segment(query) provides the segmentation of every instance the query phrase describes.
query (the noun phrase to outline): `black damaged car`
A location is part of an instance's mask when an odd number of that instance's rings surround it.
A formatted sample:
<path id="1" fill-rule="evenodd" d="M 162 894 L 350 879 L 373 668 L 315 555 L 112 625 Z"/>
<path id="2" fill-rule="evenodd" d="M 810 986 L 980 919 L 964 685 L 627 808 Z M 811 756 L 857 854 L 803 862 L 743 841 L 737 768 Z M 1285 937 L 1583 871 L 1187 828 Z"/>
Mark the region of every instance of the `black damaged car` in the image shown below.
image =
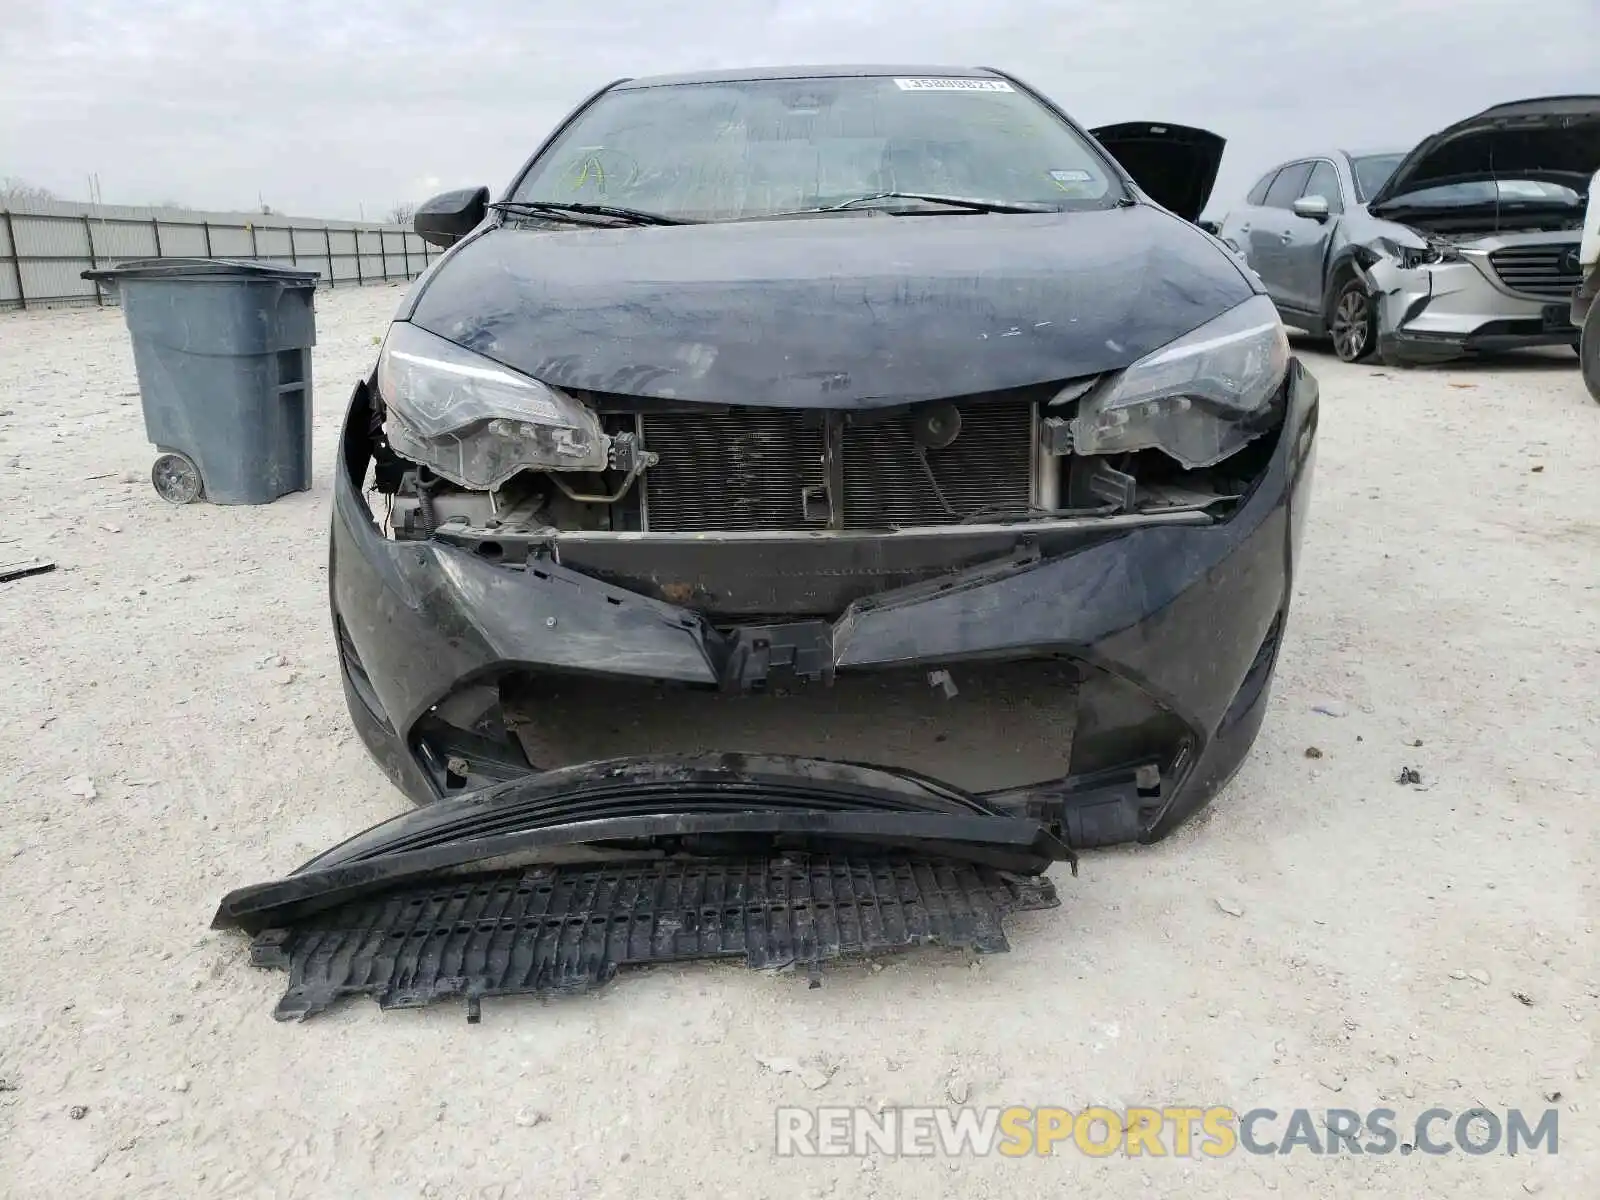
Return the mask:
<path id="1" fill-rule="evenodd" d="M 1196 222 L 1216 173 L 1221 139 L 1177 126 L 1113 126 L 1099 141 L 1022 80 L 992 69 L 888 67 L 735 71 L 621 81 L 600 89 L 558 126 L 494 204 L 484 188 L 437 196 L 416 215 L 417 232 L 449 250 L 412 286 L 349 409 L 337 476 L 330 565 L 332 609 L 349 707 L 364 742 L 397 784 L 420 804 L 599 761 L 715 763 L 721 781 L 738 784 L 744 754 L 815 780 L 822 764 L 863 764 L 1037 823 L 1066 848 L 1159 839 L 1210 799 L 1239 766 L 1259 728 L 1288 613 L 1312 471 L 1318 396 L 1260 285 Z"/>

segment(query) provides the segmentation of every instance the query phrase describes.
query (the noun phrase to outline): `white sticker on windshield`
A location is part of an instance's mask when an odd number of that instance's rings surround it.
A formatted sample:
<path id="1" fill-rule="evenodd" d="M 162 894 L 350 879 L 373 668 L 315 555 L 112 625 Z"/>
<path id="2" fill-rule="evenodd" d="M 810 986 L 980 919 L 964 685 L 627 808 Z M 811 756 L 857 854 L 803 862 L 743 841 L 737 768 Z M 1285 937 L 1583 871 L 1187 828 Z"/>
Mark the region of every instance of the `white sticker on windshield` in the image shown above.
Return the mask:
<path id="1" fill-rule="evenodd" d="M 1012 86 L 1004 80 L 985 78 L 896 78 L 895 83 L 900 90 L 909 91 L 945 91 L 1013 92 Z"/>
<path id="2" fill-rule="evenodd" d="M 1058 183 L 1085 183 L 1092 182 L 1093 178 L 1092 174 L 1088 171 L 1080 169 L 1073 169 L 1061 170 L 1049 170 L 1050 177 Z"/>

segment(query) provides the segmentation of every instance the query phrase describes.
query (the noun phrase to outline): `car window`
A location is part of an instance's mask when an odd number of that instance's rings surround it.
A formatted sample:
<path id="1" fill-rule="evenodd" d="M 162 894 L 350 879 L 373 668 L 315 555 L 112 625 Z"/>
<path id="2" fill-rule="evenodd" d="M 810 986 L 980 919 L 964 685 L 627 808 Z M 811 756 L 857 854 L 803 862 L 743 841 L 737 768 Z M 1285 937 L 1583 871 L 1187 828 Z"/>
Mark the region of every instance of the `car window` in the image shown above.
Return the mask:
<path id="1" fill-rule="evenodd" d="M 1274 170 L 1261 178 L 1247 195 L 1247 203 L 1252 206 L 1261 206 L 1270 186 L 1279 172 Z"/>
<path id="2" fill-rule="evenodd" d="M 1387 181 L 1404 157 L 1400 154 L 1358 156 L 1352 159 L 1352 171 L 1354 178 L 1357 200 L 1366 203 Z"/>
<path id="3" fill-rule="evenodd" d="M 1337 172 L 1333 164 L 1325 160 L 1319 160 L 1313 167 L 1301 195 L 1306 196 L 1322 196 L 1327 202 L 1330 213 L 1341 213 L 1343 209 Z"/>
<path id="4" fill-rule="evenodd" d="M 1109 207 L 1126 193 L 1104 157 L 1081 135 L 1037 100 L 1002 80 L 987 78 L 830 77 L 658 85 L 609 91 L 577 117 L 527 171 L 511 198 L 529 201 L 611 203 L 694 220 L 755 217 L 834 204 L 882 191 L 908 191 L 1080 209 Z"/>
<path id="5" fill-rule="evenodd" d="M 1300 196 L 1311 169 L 1311 163 L 1298 163 L 1285 167 L 1270 186 L 1263 201 L 1264 206 L 1286 209 L 1291 208 L 1294 200 Z"/>

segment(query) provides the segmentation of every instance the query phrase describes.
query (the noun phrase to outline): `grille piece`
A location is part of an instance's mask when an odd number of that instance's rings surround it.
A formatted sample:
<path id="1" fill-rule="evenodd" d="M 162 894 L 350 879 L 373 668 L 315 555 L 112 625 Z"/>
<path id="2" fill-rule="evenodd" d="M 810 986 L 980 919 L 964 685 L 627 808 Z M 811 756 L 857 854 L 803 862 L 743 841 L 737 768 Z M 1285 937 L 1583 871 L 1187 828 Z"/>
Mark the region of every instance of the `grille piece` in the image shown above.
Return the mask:
<path id="1" fill-rule="evenodd" d="M 798 856 L 710 859 L 596 867 L 547 867 L 409 887 L 318 914 L 292 929 L 266 930 L 251 944 L 254 965 L 289 970 L 288 988 L 274 1011 L 278 1020 L 305 1019 L 346 995 L 372 995 L 382 1008 L 412 1008 L 450 997 L 465 997 L 472 1022 L 484 996 L 580 994 L 611 981 L 618 968 L 696 959 L 741 958 L 755 970 L 804 963 L 814 976 L 822 961 L 931 944 L 989 954 L 1009 949 L 1001 924 L 1009 912 L 1057 907 L 1055 887 L 1044 877 L 1024 877 L 950 860 L 899 856 Z"/>
<path id="2" fill-rule="evenodd" d="M 643 477 L 647 529 L 657 532 L 721 530 L 742 531 L 825 528 L 828 522 L 825 413 L 747 407 L 698 412 L 651 413 L 640 418 L 644 442 L 661 460 Z M 913 441 L 910 410 L 840 414 L 844 528 L 856 529 L 949 524 L 989 508 L 1013 513 L 1028 506 L 1032 490 L 1034 398 L 979 396 L 954 402 L 962 418 L 959 436 L 946 448 L 925 450 L 926 468 Z"/>
<path id="3" fill-rule="evenodd" d="M 1506 287 L 1529 295 L 1566 301 L 1583 280 L 1575 254 L 1577 243 L 1565 243 L 1508 247 L 1490 252 L 1489 261 Z"/>

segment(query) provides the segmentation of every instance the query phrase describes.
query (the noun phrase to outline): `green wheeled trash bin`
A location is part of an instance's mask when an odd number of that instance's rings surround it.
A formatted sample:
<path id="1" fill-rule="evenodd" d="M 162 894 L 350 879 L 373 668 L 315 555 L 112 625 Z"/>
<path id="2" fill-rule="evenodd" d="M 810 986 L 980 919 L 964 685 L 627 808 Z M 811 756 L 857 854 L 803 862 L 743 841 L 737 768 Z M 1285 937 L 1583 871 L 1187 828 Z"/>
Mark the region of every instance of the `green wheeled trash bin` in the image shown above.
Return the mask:
<path id="1" fill-rule="evenodd" d="M 132 343 L 147 435 L 159 452 L 151 472 L 157 494 L 177 505 L 201 499 L 224 505 L 267 504 L 286 494 L 309 489 L 311 481 L 312 393 L 311 349 L 315 343 L 314 296 L 318 274 L 263 263 L 217 259 L 160 258 L 126 262 L 115 267 L 84 272 L 84 279 L 107 284 L 118 293 Z"/>

